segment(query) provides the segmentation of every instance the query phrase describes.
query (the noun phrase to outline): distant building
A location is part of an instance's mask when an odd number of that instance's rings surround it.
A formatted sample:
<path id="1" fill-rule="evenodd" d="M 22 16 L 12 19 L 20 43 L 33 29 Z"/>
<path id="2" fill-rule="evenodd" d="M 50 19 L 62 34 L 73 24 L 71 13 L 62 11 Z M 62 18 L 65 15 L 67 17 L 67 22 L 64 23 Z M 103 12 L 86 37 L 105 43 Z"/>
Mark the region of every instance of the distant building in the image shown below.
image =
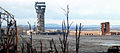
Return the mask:
<path id="1" fill-rule="evenodd" d="M 109 35 L 110 33 L 110 29 L 109 22 L 104 22 L 102 23 L 101 24 L 101 30 L 102 34 L 100 35 Z"/>
<path id="2" fill-rule="evenodd" d="M 79 35 L 100 35 L 100 32 L 98 31 L 81 31 L 81 34 Z M 70 31 L 70 35 L 75 35 L 76 31 Z M 79 34 L 79 33 L 78 32 L 78 34 Z"/>
<path id="3" fill-rule="evenodd" d="M 35 2 L 35 7 L 37 15 L 37 19 L 38 17 L 37 22 L 38 20 L 37 25 L 37 32 L 39 33 L 43 33 L 45 30 L 44 19 L 45 9 L 46 7 L 45 2 Z"/>
<path id="4" fill-rule="evenodd" d="M 110 23 L 108 22 L 103 22 L 100 24 L 101 28 L 100 26 L 100 31 L 91 31 L 93 30 L 89 31 L 81 31 L 81 35 L 120 35 L 120 31 L 114 31 L 110 30 Z M 75 35 L 76 31 L 70 31 L 70 35 Z"/>

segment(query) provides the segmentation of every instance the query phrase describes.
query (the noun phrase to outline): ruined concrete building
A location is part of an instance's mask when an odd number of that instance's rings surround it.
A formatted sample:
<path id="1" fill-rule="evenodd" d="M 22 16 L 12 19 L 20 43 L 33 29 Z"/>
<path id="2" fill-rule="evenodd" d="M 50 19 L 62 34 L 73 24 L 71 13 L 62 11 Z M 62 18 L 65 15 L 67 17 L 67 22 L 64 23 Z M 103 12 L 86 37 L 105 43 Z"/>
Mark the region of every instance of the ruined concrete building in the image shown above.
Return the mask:
<path id="1" fill-rule="evenodd" d="M 106 34 L 110 33 L 110 29 L 109 22 L 104 22 L 102 23 L 101 24 L 101 29 L 102 35 L 106 35 Z"/>
<path id="2" fill-rule="evenodd" d="M 44 32 L 45 31 L 44 20 L 45 9 L 46 7 L 45 2 L 35 2 L 35 10 L 36 8 L 37 18 L 38 18 L 37 21 L 37 32 L 40 33 Z"/>

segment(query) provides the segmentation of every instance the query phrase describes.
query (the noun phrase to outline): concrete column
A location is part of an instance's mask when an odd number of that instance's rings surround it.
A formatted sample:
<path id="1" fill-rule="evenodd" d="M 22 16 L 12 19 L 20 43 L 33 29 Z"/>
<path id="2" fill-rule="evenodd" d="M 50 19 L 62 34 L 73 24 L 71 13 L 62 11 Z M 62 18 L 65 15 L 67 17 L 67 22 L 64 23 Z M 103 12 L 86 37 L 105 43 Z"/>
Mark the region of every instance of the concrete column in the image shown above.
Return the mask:
<path id="1" fill-rule="evenodd" d="M 110 26 L 108 21 L 107 23 L 106 21 L 106 32 L 109 33 L 110 29 L 110 27 L 108 26 Z"/>

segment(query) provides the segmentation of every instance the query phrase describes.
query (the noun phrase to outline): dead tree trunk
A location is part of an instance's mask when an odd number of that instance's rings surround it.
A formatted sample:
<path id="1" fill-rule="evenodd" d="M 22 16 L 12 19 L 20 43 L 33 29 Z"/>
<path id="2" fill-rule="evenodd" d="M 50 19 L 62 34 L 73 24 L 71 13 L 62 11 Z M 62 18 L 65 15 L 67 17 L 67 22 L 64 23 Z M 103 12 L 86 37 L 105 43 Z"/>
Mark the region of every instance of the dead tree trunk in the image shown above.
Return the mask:
<path id="1" fill-rule="evenodd" d="M 40 52 L 42 53 L 42 40 L 40 40 L 40 49 L 41 51 Z"/>
<path id="2" fill-rule="evenodd" d="M 79 53 L 79 44 L 81 31 L 81 24 L 80 22 L 79 30 L 79 34 L 77 34 L 78 33 L 77 29 L 78 30 L 77 24 L 76 27 L 76 34 L 75 33 L 76 37 L 76 53 Z"/>
<path id="3" fill-rule="evenodd" d="M 54 46 L 55 52 L 56 53 L 58 53 L 58 51 L 56 47 L 56 45 L 53 39 L 52 38 L 52 42 Z"/>
<path id="4" fill-rule="evenodd" d="M 63 21 L 62 26 L 63 37 L 62 40 L 60 36 L 59 39 L 61 45 L 60 46 L 62 50 L 62 53 L 67 53 L 68 51 L 68 46 L 69 48 L 68 44 L 69 46 L 68 38 L 70 26 L 69 23 L 69 6 L 67 4 L 67 10 L 63 9 L 64 10 L 66 14 L 65 15 L 67 19 L 67 24 L 65 24 L 65 21 Z"/>
<path id="5" fill-rule="evenodd" d="M 49 40 L 50 47 L 50 51 L 48 51 L 53 53 L 52 41 L 53 40 Z"/>
<path id="6" fill-rule="evenodd" d="M 31 52 L 32 53 L 33 53 L 32 48 L 32 34 L 31 29 L 31 25 L 28 21 L 30 33 L 31 38 L 30 39 L 31 43 L 30 41 L 31 46 L 30 44 Z"/>
<path id="7" fill-rule="evenodd" d="M 24 53 L 24 44 L 22 42 L 21 51 L 23 53 Z"/>
<path id="8" fill-rule="evenodd" d="M 2 43 L 2 39 L 1 30 L 1 11 L 0 13 L 0 40 Z M 0 42 L 0 44 L 1 44 L 1 43 Z"/>

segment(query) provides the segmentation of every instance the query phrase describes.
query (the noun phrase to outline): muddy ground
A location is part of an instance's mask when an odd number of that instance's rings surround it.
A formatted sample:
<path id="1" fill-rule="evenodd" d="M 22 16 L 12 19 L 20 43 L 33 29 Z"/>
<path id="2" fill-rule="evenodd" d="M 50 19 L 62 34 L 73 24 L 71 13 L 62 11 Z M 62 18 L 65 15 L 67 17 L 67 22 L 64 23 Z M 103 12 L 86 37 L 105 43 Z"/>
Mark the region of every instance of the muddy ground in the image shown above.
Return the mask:
<path id="1" fill-rule="evenodd" d="M 103 36 L 92 36 L 94 35 L 90 36 L 89 35 L 85 36 L 81 36 L 80 39 L 80 50 L 78 51 L 83 52 L 107 52 L 108 47 L 113 46 L 117 46 L 115 45 L 120 46 L 120 36 L 119 35 L 115 35 Z M 50 48 L 49 44 L 49 40 L 51 40 L 53 38 L 57 47 L 58 51 L 61 51 L 61 49 L 59 45 L 60 45 L 60 44 L 59 40 L 58 35 L 33 35 L 33 47 L 36 48 L 37 51 L 40 51 L 40 40 L 42 40 L 43 50 L 46 51 L 44 50 L 49 50 Z M 75 42 L 75 36 L 70 36 L 68 37 L 69 45 L 69 51 L 71 52 L 75 51 L 75 47 L 76 49 L 75 44 L 76 40 Z M 29 43 L 29 40 L 30 36 L 21 36 L 24 37 Z M 19 37 L 20 40 L 19 41 L 19 45 L 24 41 L 20 41 L 23 40 Z"/>

